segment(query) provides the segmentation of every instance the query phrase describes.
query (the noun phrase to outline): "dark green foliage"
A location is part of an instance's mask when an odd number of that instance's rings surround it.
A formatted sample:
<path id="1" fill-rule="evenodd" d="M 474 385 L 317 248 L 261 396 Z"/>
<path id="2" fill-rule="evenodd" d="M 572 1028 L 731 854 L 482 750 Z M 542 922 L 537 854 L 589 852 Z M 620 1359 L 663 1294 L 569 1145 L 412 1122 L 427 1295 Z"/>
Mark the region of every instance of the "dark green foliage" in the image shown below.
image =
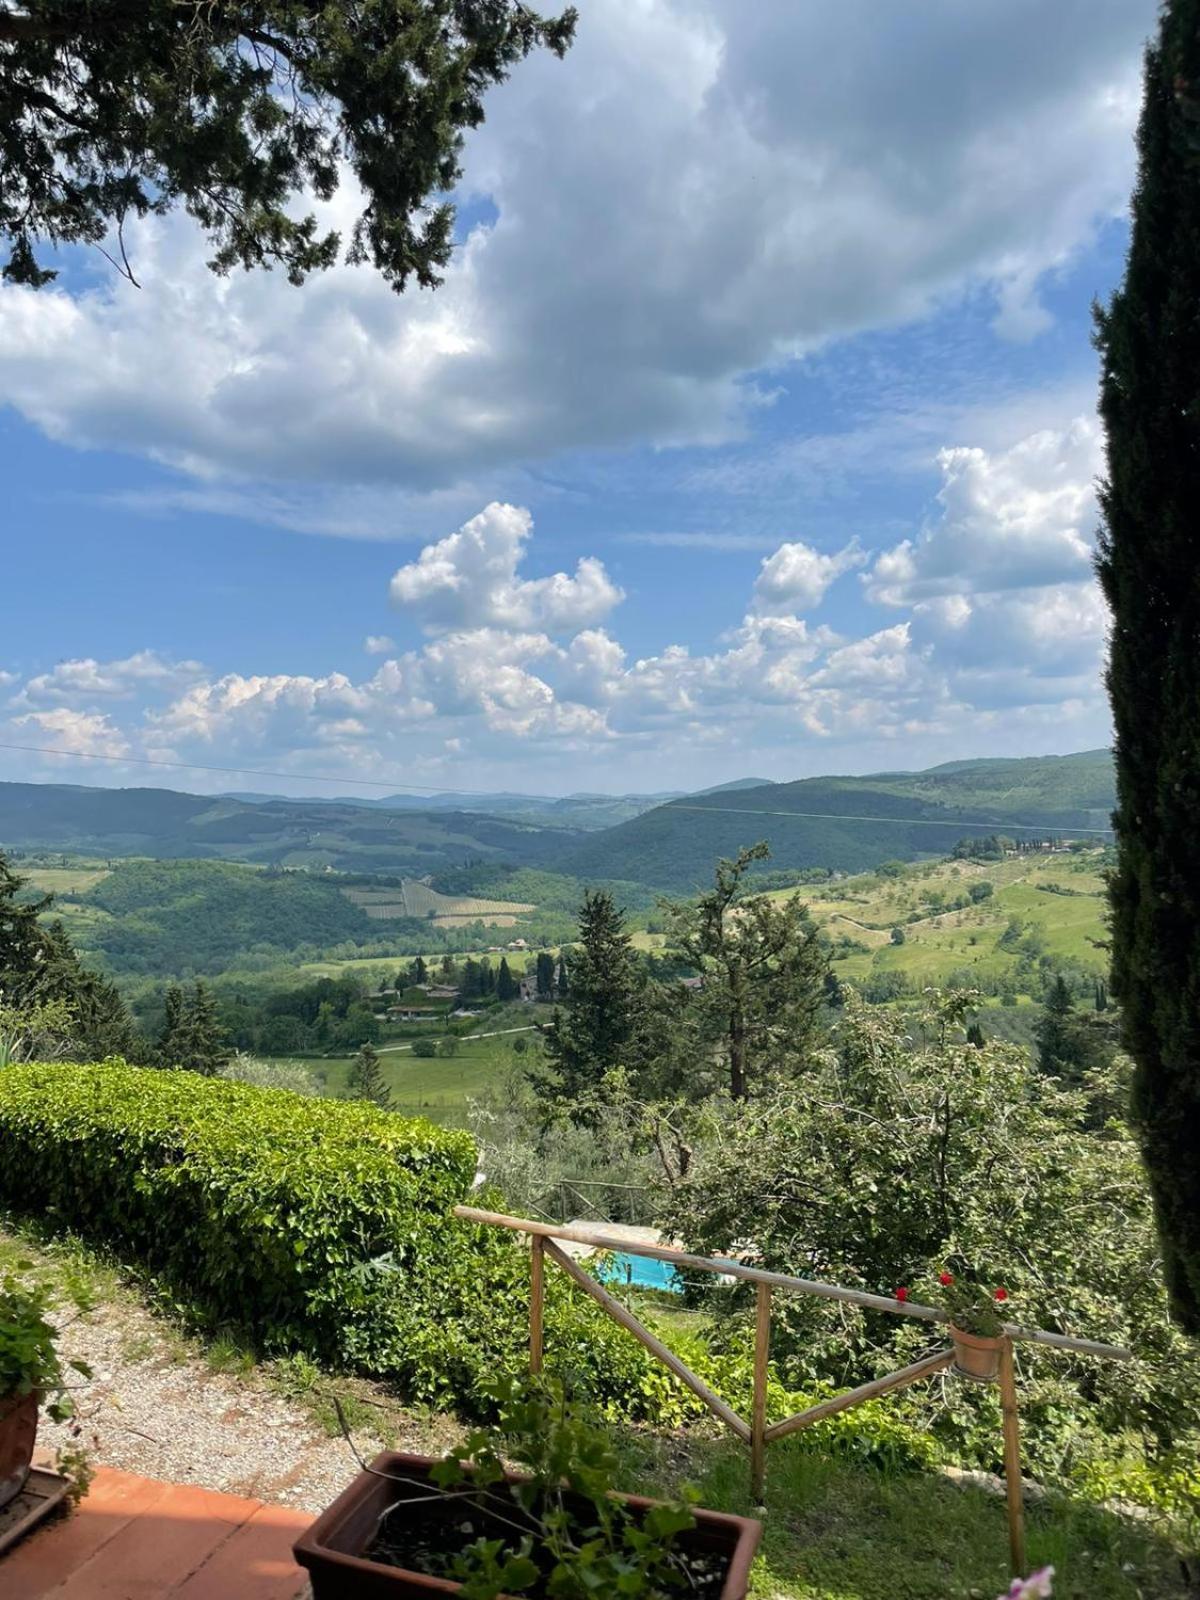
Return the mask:
<path id="1" fill-rule="evenodd" d="M 539 999 L 548 1000 L 553 996 L 554 988 L 555 962 L 549 952 L 541 951 L 536 958 L 536 986 Z"/>
<path id="2" fill-rule="evenodd" d="M 477 1155 L 470 1135 L 384 1112 L 367 1102 L 323 1099 L 188 1074 L 126 1067 L 42 1063 L 8 1067 L 0 1076 L 0 1204 L 24 1215 L 45 1216 L 146 1266 L 216 1325 L 230 1326 L 273 1351 L 301 1350 L 328 1364 L 394 1379 L 410 1396 L 478 1412 L 485 1380 L 524 1369 L 528 1345 L 528 1252 L 513 1234 L 459 1223 L 448 1211 L 471 1193 Z M 696 1410 L 665 1371 L 557 1273 L 547 1278 L 547 1365 L 598 1405 L 676 1421 Z"/>
<path id="3" fill-rule="evenodd" d="M 506 958 L 502 957 L 496 979 L 496 998 L 503 1003 L 510 1002 L 519 996 L 519 984 L 512 974 Z"/>
<path id="4" fill-rule="evenodd" d="M 566 1401 L 561 1386 L 533 1380 L 518 1384 L 505 1380 L 493 1386 L 500 1413 L 494 1428 L 473 1433 L 432 1468 L 430 1476 L 474 1524 L 487 1530 L 452 1561 L 445 1575 L 461 1583 L 463 1600 L 501 1600 L 511 1592 L 552 1593 L 556 1600 L 599 1600 L 606 1596 L 652 1600 L 697 1587 L 684 1562 L 679 1538 L 695 1527 L 696 1517 L 686 1501 L 660 1502 L 638 1514 L 617 1496 L 620 1460 L 610 1433 L 584 1420 Z M 521 1474 L 521 1482 L 508 1481 L 512 1468 Z"/>
<path id="5" fill-rule="evenodd" d="M 714 887 L 692 904 L 671 908 L 676 946 L 703 980 L 685 1014 L 686 1051 L 693 1076 L 699 1063 L 716 1058 L 728 1093 L 737 1101 L 802 1068 L 822 1037 L 828 961 L 818 933 L 798 896 L 779 902 L 747 893 L 750 869 L 770 854 L 762 842 L 716 865 Z"/>
<path id="6" fill-rule="evenodd" d="M 390 1109 L 392 1097 L 383 1077 L 378 1053 L 372 1044 L 365 1042 L 358 1052 L 352 1065 L 349 1078 L 348 1092 L 350 1098 L 371 1102 L 385 1110 Z"/>
<path id="7" fill-rule="evenodd" d="M 365 205 L 345 245 L 347 260 L 372 262 L 398 291 L 411 277 L 431 287 L 450 258 L 454 211 L 444 198 L 459 178 L 463 133 L 483 121 L 483 95 L 536 47 L 563 54 L 573 34 L 574 12 L 549 21 L 514 0 L 429 0 L 399 6 L 395 0 L 228 0 L 182 5 L 170 0 L 26 0 L 19 11 L 0 10 L 0 231 L 12 245 L 4 276 L 36 287 L 55 275 L 37 262 L 38 243 L 97 242 L 125 219 L 185 206 L 214 243 L 213 271 L 280 265 L 294 284 L 338 259 L 339 235 L 318 233 L 316 217 L 297 215 L 295 200 L 307 190 L 326 201 L 336 192 L 343 162 L 362 187 Z"/>
<path id="8" fill-rule="evenodd" d="M 538 1085 L 572 1103 L 598 1090 L 606 1074 L 618 1066 L 635 1072 L 645 1061 L 645 1042 L 639 1033 L 647 1007 L 648 984 L 631 946 L 623 914 L 606 891 L 588 892 L 580 909 L 579 944 L 572 949 L 564 995 L 561 960 L 559 990 L 564 1000 L 542 1032 L 546 1069 L 536 1076 Z"/>
<path id="9" fill-rule="evenodd" d="M 966 1030 L 966 1042 L 976 1048 L 983 1048 L 985 1040 L 982 1030 L 978 1023 L 971 1023 Z"/>
<path id="10" fill-rule="evenodd" d="M 113 1053 L 140 1056 L 143 1049 L 126 1006 L 112 983 L 85 967 L 60 923 L 45 923 L 53 897 L 27 894 L 23 880 L 0 854 L 0 998 L 17 1006 L 63 1001 L 69 1005 L 71 1042 L 76 1051 L 102 1058 Z"/>
<path id="11" fill-rule="evenodd" d="M 164 1027 L 157 1049 L 158 1064 L 167 1068 L 181 1068 L 208 1077 L 216 1075 L 229 1058 L 212 991 L 199 979 L 188 991 L 172 985 L 166 993 Z"/>
<path id="12" fill-rule="evenodd" d="M 1038 1070 L 1022 1047 L 959 1042 L 965 999 L 957 996 L 921 1018 L 848 1003 L 829 1052 L 822 1052 L 801 1085 L 749 1103 L 716 1137 L 698 1147 L 689 1180 L 666 1193 L 658 1221 L 691 1251 L 720 1255 L 736 1249 L 767 1268 L 886 1294 L 905 1285 L 916 1302 L 943 1268 L 961 1258 L 988 1287 L 1007 1286 L 1013 1322 L 1087 1335 L 1133 1348 L 1135 1363 L 1105 1363 L 1021 1347 L 1023 1452 L 1037 1472 L 1081 1480 L 1127 1456 L 1161 1476 L 1165 1491 L 1185 1501 L 1200 1465 L 1200 1350 L 1169 1323 L 1146 1186 L 1134 1144 L 1117 1117 L 1097 1129 L 1088 1111 L 1111 1086 L 1093 1081 L 1083 1093 Z M 777 1380 L 801 1388 L 823 1381 L 842 1389 L 903 1365 L 929 1346 L 928 1326 L 794 1295 L 774 1299 L 772 1354 Z M 957 1457 L 992 1467 L 998 1454 L 998 1416 L 993 1396 L 961 1388 L 937 1396 L 914 1394 L 908 1416 L 923 1418 Z M 696 1285 L 716 1314 L 715 1338 L 743 1350 L 753 1309 L 750 1287 L 722 1288 Z M 904 1414 L 906 1402 L 893 1396 L 886 1404 Z"/>
<path id="13" fill-rule="evenodd" d="M 856 873 L 896 860 L 948 853 L 962 840 L 965 821 L 1044 824 L 1047 833 L 1107 825 L 1113 794 L 1111 755 L 1105 750 L 1069 756 L 953 763 L 921 773 L 878 775 L 858 778 L 822 777 L 752 789 L 717 792 L 664 805 L 564 850 L 559 868 L 589 881 L 631 878 L 671 893 L 690 893 L 708 879 L 714 859 L 734 856 L 747 838 L 766 837 L 776 869 L 820 868 Z M 746 815 L 761 808 L 768 816 Z"/>
<path id="14" fill-rule="evenodd" d="M 1111 881 L 1114 992 L 1121 1004 L 1125 1042 L 1135 1062 L 1134 1107 L 1154 1194 L 1174 1311 L 1186 1328 L 1200 1334 L 1200 1164 L 1195 1157 L 1200 1106 L 1200 839 L 1195 820 L 1200 810 L 1200 315 L 1200 151 L 1197 147 L 1197 105 L 1200 101 L 1200 0 L 1172 0 L 1163 8 L 1159 40 L 1147 51 L 1131 244 L 1123 286 L 1097 318 L 1102 367 L 1101 410 L 1108 436 L 1108 476 L 1100 494 L 1103 516 L 1098 571 L 1113 614 L 1108 682 L 1116 734 L 1118 864 Z"/>

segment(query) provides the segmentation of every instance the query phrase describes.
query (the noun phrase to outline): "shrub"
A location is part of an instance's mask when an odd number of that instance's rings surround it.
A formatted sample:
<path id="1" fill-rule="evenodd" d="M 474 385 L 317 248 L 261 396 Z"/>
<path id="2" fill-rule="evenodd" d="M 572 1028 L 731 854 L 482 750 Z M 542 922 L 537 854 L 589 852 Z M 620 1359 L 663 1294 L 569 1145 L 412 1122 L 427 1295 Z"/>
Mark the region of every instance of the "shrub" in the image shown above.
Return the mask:
<path id="1" fill-rule="evenodd" d="M 151 1268 L 170 1291 L 212 1322 L 231 1325 L 268 1350 L 299 1352 L 323 1362 L 393 1379 L 413 1397 L 474 1412 L 484 1403 L 484 1387 L 500 1370 L 520 1371 L 528 1357 L 529 1252 L 514 1234 L 460 1223 L 448 1211 L 469 1193 L 476 1169 L 476 1147 L 469 1134 L 399 1117 L 366 1102 L 304 1098 L 286 1091 L 109 1061 L 100 1065 L 26 1064 L 0 1070 L 0 1204 L 75 1231 Z M 699 1408 L 671 1377 L 557 1272 L 547 1280 L 546 1365 L 609 1414 L 682 1420 Z"/>

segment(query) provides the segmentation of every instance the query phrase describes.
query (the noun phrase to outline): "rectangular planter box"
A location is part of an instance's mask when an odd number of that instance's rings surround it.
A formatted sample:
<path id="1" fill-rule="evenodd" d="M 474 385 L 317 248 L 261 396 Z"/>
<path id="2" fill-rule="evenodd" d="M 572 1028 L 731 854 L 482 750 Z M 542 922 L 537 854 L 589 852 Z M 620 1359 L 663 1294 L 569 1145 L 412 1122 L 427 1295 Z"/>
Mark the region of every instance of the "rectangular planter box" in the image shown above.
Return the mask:
<path id="1" fill-rule="evenodd" d="M 379 1517 L 391 1502 L 405 1497 L 413 1491 L 377 1473 L 393 1473 L 420 1479 L 427 1478 L 433 1458 L 383 1451 L 371 1464 L 374 1471 L 360 1473 L 293 1547 L 296 1561 L 309 1571 L 314 1600 L 430 1600 L 431 1596 L 459 1594 L 459 1584 L 365 1559 L 361 1554 L 374 1537 Z M 750 1567 L 761 1538 L 761 1522 L 697 1508 L 695 1530 L 680 1537 L 679 1548 L 721 1551 L 730 1562 L 720 1600 L 744 1600 L 748 1587 Z M 623 1495 L 619 1499 L 634 1509 L 646 1509 L 657 1502 L 633 1495 Z"/>

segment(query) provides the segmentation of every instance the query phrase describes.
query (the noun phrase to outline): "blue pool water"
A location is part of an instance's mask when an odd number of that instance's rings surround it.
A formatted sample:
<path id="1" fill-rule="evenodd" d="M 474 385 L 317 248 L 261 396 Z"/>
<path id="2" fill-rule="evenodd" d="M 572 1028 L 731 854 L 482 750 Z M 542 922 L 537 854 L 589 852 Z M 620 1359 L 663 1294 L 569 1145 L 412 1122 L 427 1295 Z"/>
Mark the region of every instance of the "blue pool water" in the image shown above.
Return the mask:
<path id="1" fill-rule="evenodd" d="M 614 1254 L 607 1258 L 603 1270 L 603 1279 L 616 1284 L 627 1284 L 635 1287 L 656 1289 L 674 1293 L 681 1292 L 681 1287 L 670 1264 L 656 1259 L 624 1254 Z"/>

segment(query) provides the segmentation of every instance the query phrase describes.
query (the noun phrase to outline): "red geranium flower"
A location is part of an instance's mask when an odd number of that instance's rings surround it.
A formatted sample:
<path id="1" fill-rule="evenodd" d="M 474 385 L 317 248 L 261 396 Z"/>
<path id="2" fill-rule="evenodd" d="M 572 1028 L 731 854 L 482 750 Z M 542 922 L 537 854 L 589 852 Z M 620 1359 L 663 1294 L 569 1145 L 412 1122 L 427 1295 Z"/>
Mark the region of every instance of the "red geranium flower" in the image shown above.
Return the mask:
<path id="1" fill-rule="evenodd" d="M 952 1285 L 954 1281 L 953 1275 L 947 1271 L 943 1271 L 939 1276 L 939 1281 L 941 1285 L 946 1286 Z"/>
<path id="2" fill-rule="evenodd" d="M 901 1303 L 906 1302 L 908 1298 L 908 1289 L 905 1287 L 899 1287 L 894 1292 L 894 1298 Z"/>
<path id="3" fill-rule="evenodd" d="M 994 1298 L 999 1302 L 1007 1301 L 1008 1295 L 1008 1291 L 1002 1286 L 996 1289 L 994 1293 Z"/>

